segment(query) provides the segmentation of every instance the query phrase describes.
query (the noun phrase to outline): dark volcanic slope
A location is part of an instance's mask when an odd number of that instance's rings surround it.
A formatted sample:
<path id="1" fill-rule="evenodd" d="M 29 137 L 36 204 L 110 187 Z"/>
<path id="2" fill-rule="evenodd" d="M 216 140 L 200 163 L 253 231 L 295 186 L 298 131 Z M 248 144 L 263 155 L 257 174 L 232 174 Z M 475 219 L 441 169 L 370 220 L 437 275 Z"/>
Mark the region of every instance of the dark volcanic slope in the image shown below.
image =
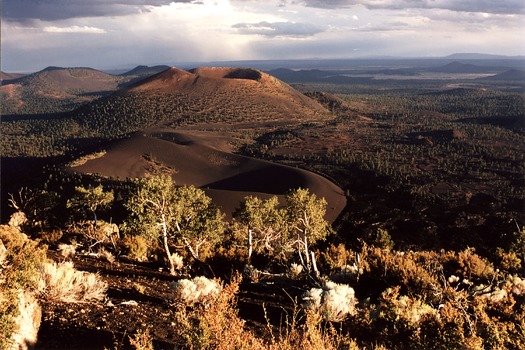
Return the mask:
<path id="1" fill-rule="evenodd" d="M 250 194 L 266 198 L 271 195 L 281 195 L 293 188 L 308 188 L 320 197 L 324 197 L 329 203 L 327 218 L 334 221 L 346 204 L 346 200 L 341 189 L 323 177 L 307 171 L 233 154 L 227 151 L 224 138 L 199 135 L 195 132 L 161 131 L 145 134 L 141 133 L 113 145 L 104 156 L 88 161 L 84 164 L 73 168 L 73 170 L 85 173 L 92 173 L 124 179 L 129 178 L 142 177 L 154 172 L 163 172 L 171 174 L 177 184 L 202 187 L 229 216 L 243 198 Z"/>
<path id="2" fill-rule="evenodd" d="M 490 80 L 511 81 L 525 81 L 525 71 L 516 69 L 513 69 L 497 74 L 496 75 L 484 78 L 486 80 Z"/>
<path id="3" fill-rule="evenodd" d="M 139 65 L 131 70 L 122 74 L 119 75 L 123 76 L 142 77 L 144 77 L 151 76 L 166 70 L 170 68 L 171 67 L 163 65 L 149 66 Z"/>

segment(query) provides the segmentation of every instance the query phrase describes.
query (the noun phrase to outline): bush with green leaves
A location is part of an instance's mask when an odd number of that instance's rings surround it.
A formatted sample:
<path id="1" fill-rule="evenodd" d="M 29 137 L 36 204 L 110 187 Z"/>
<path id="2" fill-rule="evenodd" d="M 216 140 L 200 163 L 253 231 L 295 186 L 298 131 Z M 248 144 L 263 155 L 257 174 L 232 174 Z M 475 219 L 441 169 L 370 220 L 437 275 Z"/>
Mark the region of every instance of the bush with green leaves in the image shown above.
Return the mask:
<path id="1" fill-rule="evenodd" d="M 169 176 L 164 175 L 141 179 L 132 180 L 133 188 L 125 205 L 130 212 L 125 227 L 128 234 L 142 236 L 153 246 L 160 240 L 169 264 L 170 273 L 176 274 L 171 251 L 174 245 L 182 246 L 189 252 L 194 259 L 198 260 L 202 259 L 200 252 L 215 246 L 219 242 L 224 230 L 223 215 L 203 190 L 190 186 L 177 187 Z"/>
<path id="2" fill-rule="evenodd" d="M 308 273 L 316 270 L 314 255 L 309 246 L 327 238 L 333 231 L 330 225 L 325 218 L 327 202 L 324 198 L 318 198 L 315 194 L 311 194 L 308 189 L 291 190 L 286 196 L 286 204 L 280 205 L 276 196 L 266 200 L 250 196 L 245 198 L 233 215 L 236 220 L 233 226 L 237 240 L 248 247 L 248 257 L 250 258 L 253 252 L 266 255 L 270 257 L 278 257 L 286 259 L 286 255 L 292 252 L 296 252 L 303 267 Z"/>
<path id="3" fill-rule="evenodd" d="M 72 209 L 77 213 L 84 215 L 84 211 L 88 211 L 93 217 L 93 228 L 96 229 L 98 220 L 97 211 L 108 207 L 112 204 L 114 197 L 113 191 L 105 191 L 101 184 L 95 187 L 91 186 L 86 187 L 80 186 L 75 187 L 75 194 L 67 202 L 67 207 Z"/>

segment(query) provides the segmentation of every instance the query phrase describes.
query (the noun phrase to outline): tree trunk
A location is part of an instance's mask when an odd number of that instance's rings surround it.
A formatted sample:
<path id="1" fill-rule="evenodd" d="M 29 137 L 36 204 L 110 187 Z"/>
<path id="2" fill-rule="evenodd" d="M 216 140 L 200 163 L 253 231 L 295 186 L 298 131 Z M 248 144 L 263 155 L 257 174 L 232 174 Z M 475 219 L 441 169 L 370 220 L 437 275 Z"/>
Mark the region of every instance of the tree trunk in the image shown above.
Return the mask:
<path id="1" fill-rule="evenodd" d="M 248 229 L 249 236 L 248 237 L 249 243 L 248 258 L 248 262 L 252 261 L 251 260 L 251 258 L 253 251 L 253 233 L 251 229 Z"/>
<path id="2" fill-rule="evenodd" d="M 175 267 L 172 260 L 171 254 L 168 243 L 168 237 L 166 219 L 164 214 L 162 214 L 162 221 L 161 225 L 163 230 L 163 243 L 169 264 L 170 273 L 171 275 L 175 275 Z"/>
<path id="3" fill-rule="evenodd" d="M 310 258 L 308 244 L 306 234 L 305 232 L 304 239 L 304 249 L 306 261 L 306 263 L 308 271 L 312 270 L 311 269 Z"/>
<path id="4" fill-rule="evenodd" d="M 312 267 L 316 278 L 319 278 L 320 275 L 317 267 L 316 260 L 314 252 L 311 252 L 311 255 Z"/>
<path id="5" fill-rule="evenodd" d="M 197 250 L 194 250 L 190 242 L 187 238 L 183 237 L 182 238 L 186 247 L 191 255 L 195 260 L 200 261 L 198 252 L 198 248 L 197 246 Z"/>

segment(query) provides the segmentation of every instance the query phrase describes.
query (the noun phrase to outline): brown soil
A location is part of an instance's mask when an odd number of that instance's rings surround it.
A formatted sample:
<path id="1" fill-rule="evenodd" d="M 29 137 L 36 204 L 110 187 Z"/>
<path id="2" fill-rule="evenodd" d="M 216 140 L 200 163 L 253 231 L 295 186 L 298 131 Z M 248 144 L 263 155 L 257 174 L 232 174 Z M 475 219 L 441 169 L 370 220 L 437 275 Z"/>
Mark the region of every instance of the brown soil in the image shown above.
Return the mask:
<path id="1" fill-rule="evenodd" d="M 151 95 L 155 96 L 170 95 L 175 104 L 176 99 L 182 96 L 185 101 L 191 101 L 196 105 L 204 106 L 197 112 L 202 113 L 209 109 L 221 114 L 223 120 L 228 114 L 249 117 L 253 120 L 264 120 L 273 123 L 279 120 L 286 120 L 290 122 L 298 120 L 305 122 L 313 119 L 322 120 L 331 117 L 327 110 L 317 102 L 301 93 L 279 80 L 263 72 L 251 69 L 229 68 L 204 67 L 188 71 L 172 68 L 144 80 L 119 93 L 138 96 Z M 241 121 L 238 117 L 236 121 Z"/>
<path id="2" fill-rule="evenodd" d="M 116 143 L 101 157 L 94 159 L 71 169 L 77 172 L 94 174 L 121 179 L 142 177 L 161 172 L 170 174 L 178 185 L 192 185 L 204 189 L 219 207 L 229 216 L 246 195 L 253 195 L 266 198 L 272 195 L 282 196 L 292 188 L 307 188 L 319 197 L 323 197 L 328 201 L 327 220 L 334 221 L 346 205 L 346 199 L 342 190 L 337 186 L 325 178 L 309 171 L 234 154 L 229 151 L 228 139 L 211 132 L 200 132 L 165 129 L 158 129 L 143 133 L 139 133 L 130 138 Z"/>
<path id="3" fill-rule="evenodd" d="M 170 321 L 173 316 L 173 311 L 170 307 L 170 293 L 169 284 L 174 278 L 151 267 L 141 266 L 137 263 L 121 262 L 112 264 L 90 257 L 76 256 L 74 260 L 75 268 L 98 273 L 109 285 L 107 299 L 104 303 L 90 304 L 44 303 L 43 308 L 43 317 L 36 349 L 97 349 L 112 348 L 116 342 L 129 346 L 128 336 L 150 327 L 153 337 L 168 340 L 175 330 L 169 329 Z M 159 349 L 173 349 L 173 344 L 168 345 L 161 342 Z M 57 260 L 64 260 L 57 254 L 50 250 L 51 257 Z"/>
<path id="4" fill-rule="evenodd" d="M 78 304 L 50 302 L 43 303 L 43 316 L 35 349 L 134 349 L 129 342 L 129 338 L 148 329 L 154 341 L 155 349 L 176 349 L 178 331 L 174 323 L 176 311 L 174 293 L 170 287 L 171 283 L 182 278 L 192 278 L 188 276 L 172 276 L 165 270 L 154 264 L 136 262 L 122 257 L 116 262 L 110 263 L 96 257 L 76 254 L 72 259 L 76 268 L 80 270 L 96 273 L 108 284 L 107 299 L 100 303 Z M 277 325 L 282 319 L 283 313 L 292 312 L 290 296 L 300 293 L 302 284 L 285 280 L 274 281 L 266 287 L 262 284 L 253 284 L 247 281 L 242 283 L 237 299 L 240 315 L 246 322 L 246 326 L 256 330 L 266 326 L 268 321 Z M 47 256 L 58 261 L 65 260 L 60 254 L 50 249 Z M 208 272 L 213 274 L 217 270 L 226 270 L 230 267 L 216 265 Z"/>

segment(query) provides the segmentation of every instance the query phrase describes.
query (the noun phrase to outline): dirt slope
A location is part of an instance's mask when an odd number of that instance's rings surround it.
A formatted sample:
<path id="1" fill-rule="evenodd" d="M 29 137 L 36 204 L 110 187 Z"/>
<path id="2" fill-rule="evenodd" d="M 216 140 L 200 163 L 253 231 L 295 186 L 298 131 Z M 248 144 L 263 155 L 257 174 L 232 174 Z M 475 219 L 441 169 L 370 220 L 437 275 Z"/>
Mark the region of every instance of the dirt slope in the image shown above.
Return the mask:
<path id="1" fill-rule="evenodd" d="M 309 188 L 312 192 L 328 201 L 327 219 L 334 221 L 346 204 L 346 200 L 341 189 L 331 182 L 318 175 L 304 170 L 233 154 L 227 151 L 227 146 L 224 137 L 205 135 L 188 131 L 158 130 L 147 133 L 138 133 L 127 139 L 115 143 L 103 156 L 87 161 L 85 164 L 71 168 L 75 171 L 123 179 L 147 176 L 158 172 L 171 174 L 176 183 L 182 185 L 193 185 L 205 189 L 215 202 L 229 216 L 243 198 L 250 194 L 265 198 L 274 195 L 284 195 L 290 188 Z"/>
<path id="2" fill-rule="evenodd" d="M 326 118 L 328 114 L 327 110 L 314 100 L 309 98 L 281 81 L 261 71 L 244 68 L 227 68 L 205 67 L 186 71 L 176 68 L 172 68 L 146 79 L 123 91 L 122 94 L 127 95 L 153 96 L 172 95 L 174 102 L 182 98 L 186 101 L 192 101 L 194 113 L 200 115 L 205 114 L 208 120 L 216 118 L 221 119 L 230 117 L 233 119 L 274 120 L 300 118 L 304 121 L 316 118 Z"/>

